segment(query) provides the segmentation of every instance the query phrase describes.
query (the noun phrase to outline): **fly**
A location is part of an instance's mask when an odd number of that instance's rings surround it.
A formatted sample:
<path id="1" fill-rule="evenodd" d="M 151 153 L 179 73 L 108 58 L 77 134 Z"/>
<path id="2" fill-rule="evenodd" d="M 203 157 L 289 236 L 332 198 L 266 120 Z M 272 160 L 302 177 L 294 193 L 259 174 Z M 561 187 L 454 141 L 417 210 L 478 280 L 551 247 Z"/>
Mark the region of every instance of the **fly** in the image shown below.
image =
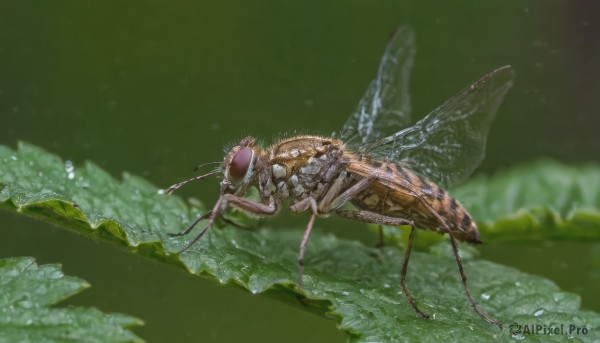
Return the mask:
<path id="1" fill-rule="evenodd" d="M 414 35 L 411 30 L 401 27 L 392 36 L 383 55 L 376 78 L 369 85 L 356 110 L 348 119 L 340 132 L 329 137 L 301 135 L 284 139 L 267 148 L 261 148 L 254 137 L 246 137 L 229 151 L 216 170 L 173 185 L 167 190 L 170 194 L 190 181 L 203 179 L 213 175 L 222 175 L 219 197 L 211 211 L 198 218 L 185 231 L 171 236 L 187 235 L 200 221 L 207 219 L 204 229 L 180 251 L 186 251 L 211 228 L 215 220 L 231 207 L 260 216 L 273 216 L 278 213 L 283 202 L 289 198 L 291 213 L 310 212 L 310 217 L 299 248 L 297 285 L 301 289 L 305 250 L 316 217 L 326 217 L 332 214 L 362 222 L 398 226 L 407 225 L 411 228 L 407 246 L 404 254 L 400 281 L 407 299 L 419 317 L 429 318 L 428 314 L 420 310 L 406 285 L 406 275 L 416 227 L 444 234 L 448 234 L 465 291 L 474 311 L 485 320 L 502 328 L 502 324 L 479 309 L 471 294 L 458 250 L 457 240 L 473 243 L 481 243 L 477 226 L 462 204 L 443 189 L 462 181 L 470 175 L 483 159 L 488 131 L 499 106 L 513 82 L 514 72 L 510 66 L 501 67 L 484 76 L 450 99 L 411 126 L 408 81 L 415 54 Z M 244 197 L 250 186 L 258 188 L 260 201 L 255 201 Z"/>

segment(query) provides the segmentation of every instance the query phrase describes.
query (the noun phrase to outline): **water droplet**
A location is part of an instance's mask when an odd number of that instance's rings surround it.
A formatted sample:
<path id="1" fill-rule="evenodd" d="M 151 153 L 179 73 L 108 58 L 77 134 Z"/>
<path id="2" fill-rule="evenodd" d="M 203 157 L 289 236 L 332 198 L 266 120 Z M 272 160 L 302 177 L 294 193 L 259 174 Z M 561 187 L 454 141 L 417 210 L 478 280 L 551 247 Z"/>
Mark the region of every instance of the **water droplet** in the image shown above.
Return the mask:
<path id="1" fill-rule="evenodd" d="M 513 333 L 512 337 L 517 340 L 522 340 L 525 338 L 522 334 L 518 334 L 514 335 Z"/>
<path id="2" fill-rule="evenodd" d="M 538 317 L 542 315 L 545 311 L 545 309 L 543 308 L 541 308 L 537 310 L 532 314 L 536 317 Z"/>
<path id="3" fill-rule="evenodd" d="M 15 161 L 17 160 L 17 157 L 13 155 L 9 157 L 11 158 L 11 159 Z"/>
<path id="4" fill-rule="evenodd" d="M 483 293 L 482 295 L 481 293 L 481 298 L 486 301 L 490 299 L 491 297 L 491 295 L 487 293 Z"/>
<path id="5" fill-rule="evenodd" d="M 347 291 L 343 291 L 342 294 L 342 295 L 347 296 L 351 293 Z"/>
<path id="6" fill-rule="evenodd" d="M 73 180 L 75 177 L 74 167 L 72 161 L 68 160 L 66 161 L 65 162 L 65 170 L 67 174 L 67 178 Z"/>
<path id="7" fill-rule="evenodd" d="M 166 193 L 166 190 L 162 189 L 159 189 L 157 192 L 158 195 L 161 195 Z"/>
<path id="8" fill-rule="evenodd" d="M 518 287 L 519 287 L 521 286 L 520 282 L 516 281 L 518 282 L 515 282 L 515 286 Z"/>

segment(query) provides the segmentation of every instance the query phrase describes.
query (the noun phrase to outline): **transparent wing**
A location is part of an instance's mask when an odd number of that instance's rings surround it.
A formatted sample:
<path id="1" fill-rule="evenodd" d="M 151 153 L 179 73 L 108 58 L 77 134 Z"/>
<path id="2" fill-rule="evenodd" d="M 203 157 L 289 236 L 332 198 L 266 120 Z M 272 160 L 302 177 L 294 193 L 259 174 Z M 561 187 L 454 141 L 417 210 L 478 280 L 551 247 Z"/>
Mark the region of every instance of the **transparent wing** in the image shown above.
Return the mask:
<path id="1" fill-rule="evenodd" d="M 358 152 L 375 158 L 388 160 L 404 164 L 410 169 L 446 187 L 456 184 L 469 177 L 484 158 L 486 140 L 491 123 L 505 95 L 513 83 L 514 72 L 510 66 L 504 66 L 486 75 L 450 99 L 412 126 L 387 137 L 359 146 Z"/>
<path id="2" fill-rule="evenodd" d="M 394 32 L 389 41 L 381 61 L 376 78 L 370 84 L 358 105 L 356 110 L 345 123 L 339 136 L 350 148 L 391 134 L 406 126 L 410 123 L 410 105 L 408 88 L 410 72 L 412 67 L 415 53 L 414 36 L 413 31 L 406 27 L 400 27 Z"/>

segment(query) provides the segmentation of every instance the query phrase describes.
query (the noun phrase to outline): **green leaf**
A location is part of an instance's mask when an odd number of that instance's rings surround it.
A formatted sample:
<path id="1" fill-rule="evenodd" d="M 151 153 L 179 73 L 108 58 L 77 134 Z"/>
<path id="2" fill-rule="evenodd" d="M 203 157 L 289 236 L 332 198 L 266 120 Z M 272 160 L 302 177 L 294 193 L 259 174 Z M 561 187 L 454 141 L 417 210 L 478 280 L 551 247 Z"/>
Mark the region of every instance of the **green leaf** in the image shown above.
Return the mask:
<path id="1" fill-rule="evenodd" d="M 302 231 L 281 229 L 252 232 L 231 227 L 213 229 L 189 250 L 179 256 L 176 252 L 197 233 L 199 228 L 186 237 L 168 238 L 166 232 L 176 232 L 190 223 L 200 213 L 195 209 L 190 210 L 180 198 L 160 195 L 158 189 L 143 179 L 125 173 L 121 183 L 88 161 L 83 168 L 75 167 L 36 147 L 22 143 L 17 152 L 0 147 L 0 160 L 4 166 L 0 172 L 0 183 L 5 185 L 0 194 L 0 203 L 3 207 L 67 227 L 85 235 L 113 242 L 144 256 L 178 265 L 195 274 L 201 274 L 225 283 L 235 284 L 253 293 L 262 293 L 294 303 L 338 321 L 340 328 L 346 331 L 354 341 L 450 340 L 473 342 L 488 340 L 508 341 L 512 339 L 509 329 L 502 331 L 479 318 L 472 310 L 462 288 L 459 275 L 447 242 L 433 247 L 429 253 L 413 252 L 406 282 L 422 308 L 433 316 L 432 321 L 417 318 L 404 296 L 399 281 L 403 250 L 389 246 L 383 252 L 359 243 L 316 232 L 312 234 L 307 251 L 303 291 L 296 288 L 296 258 Z M 551 281 L 486 261 L 474 260 L 472 250 L 463 248 L 463 255 L 471 289 L 480 306 L 489 314 L 507 325 L 574 325 L 588 330 L 588 336 L 572 336 L 577 339 L 599 339 L 600 316 L 593 312 L 581 310 L 578 296 L 560 291 Z M 562 341 L 566 336 L 530 335 L 533 341 Z"/>
<path id="2" fill-rule="evenodd" d="M 139 319 L 120 314 L 112 314 L 106 315 L 95 309 L 78 307 L 61 308 L 49 307 L 79 292 L 90 286 L 85 281 L 78 278 L 65 276 L 58 265 L 46 265 L 38 266 L 33 258 L 27 257 L 0 259 L 0 342 L 53 342 L 66 341 L 105 342 L 141 342 L 142 340 L 124 328 L 143 324 Z"/>
<path id="3" fill-rule="evenodd" d="M 594 164 L 578 167 L 566 166 L 550 160 L 543 160 L 515 168 L 490 178 L 479 177 L 453 191 L 453 195 L 462 201 L 477 221 L 482 231 L 482 238 L 487 241 L 495 242 L 504 241 L 521 241 L 547 239 L 567 240 L 600 241 L 600 165 Z"/>

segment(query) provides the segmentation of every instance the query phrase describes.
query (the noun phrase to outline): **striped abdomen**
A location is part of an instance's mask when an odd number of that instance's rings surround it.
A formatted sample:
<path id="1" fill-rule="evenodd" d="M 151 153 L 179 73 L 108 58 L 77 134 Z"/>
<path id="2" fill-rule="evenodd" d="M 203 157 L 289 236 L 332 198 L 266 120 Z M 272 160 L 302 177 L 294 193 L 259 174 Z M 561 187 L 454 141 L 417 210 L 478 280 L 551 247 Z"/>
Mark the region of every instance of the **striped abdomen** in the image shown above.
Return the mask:
<path id="1" fill-rule="evenodd" d="M 352 201 L 354 205 L 362 209 L 393 217 L 399 217 L 413 220 L 418 228 L 426 229 L 441 232 L 446 232 L 445 226 L 450 230 L 455 238 L 473 243 L 480 243 L 478 228 L 462 204 L 453 197 L 446 191 L 431 181 L 408 170 L 391 163 L 384 163 L 377 161 L 364 161 L 362 171 L 358 174 L 364 177 L 364 165 L 370 166 L 371 172 L 377 173 L 376 181 L 365 190 L 357 195 Z"/>

